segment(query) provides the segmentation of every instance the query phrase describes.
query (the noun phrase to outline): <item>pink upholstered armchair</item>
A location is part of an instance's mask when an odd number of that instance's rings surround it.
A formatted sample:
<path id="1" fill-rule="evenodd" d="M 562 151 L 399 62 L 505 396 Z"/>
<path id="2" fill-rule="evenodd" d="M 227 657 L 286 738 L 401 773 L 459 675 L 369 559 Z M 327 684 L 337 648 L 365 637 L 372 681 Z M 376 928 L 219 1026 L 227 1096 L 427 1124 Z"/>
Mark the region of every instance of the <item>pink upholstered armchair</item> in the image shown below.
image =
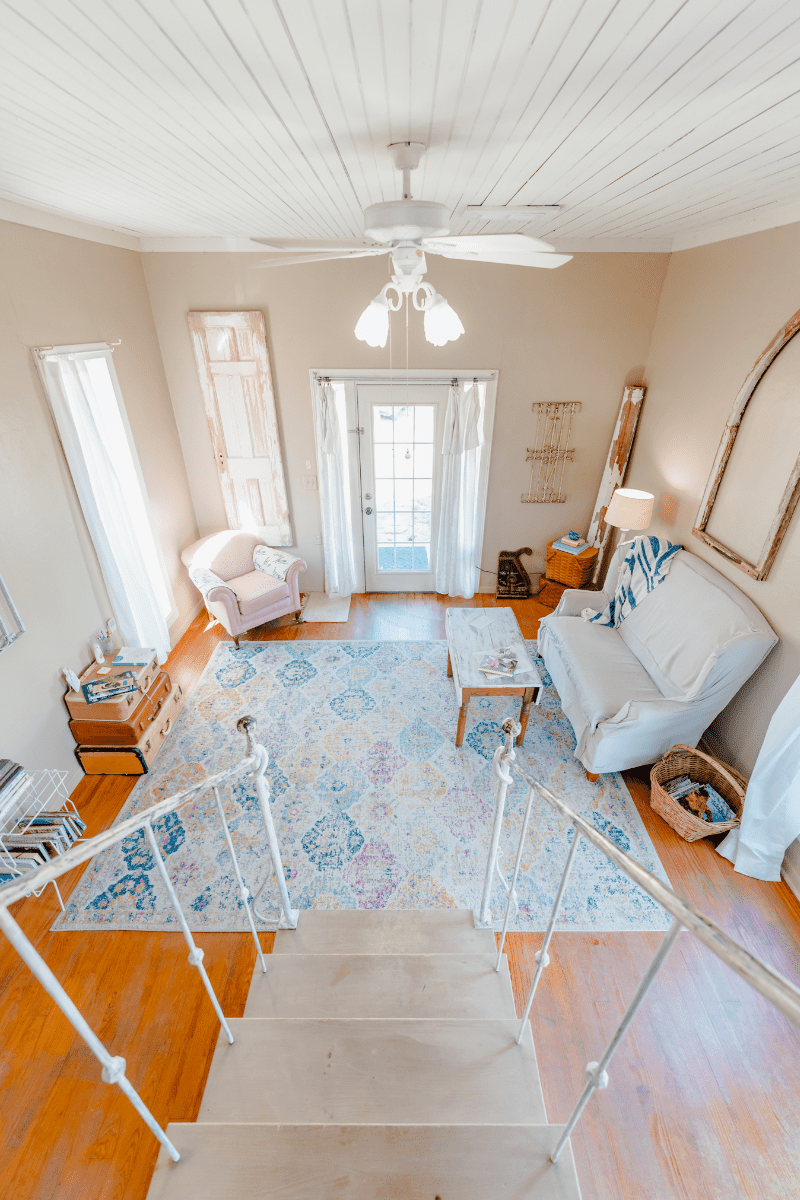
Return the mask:
<path id="1" fill-rule="evenodd" d="M 282 550 L 270 548 L 259 536 L 243 531 L 227 530 L 201 539 L 184 550 L 181 556 L 196 587 L 202 592 L 208 613 L 218 620 L 232 637 L 238 649 L 240 635 L 264 622 L 294 612 L 296 621 L 300 620 L 299 574 L 307 567 L 305 561 Z"/>

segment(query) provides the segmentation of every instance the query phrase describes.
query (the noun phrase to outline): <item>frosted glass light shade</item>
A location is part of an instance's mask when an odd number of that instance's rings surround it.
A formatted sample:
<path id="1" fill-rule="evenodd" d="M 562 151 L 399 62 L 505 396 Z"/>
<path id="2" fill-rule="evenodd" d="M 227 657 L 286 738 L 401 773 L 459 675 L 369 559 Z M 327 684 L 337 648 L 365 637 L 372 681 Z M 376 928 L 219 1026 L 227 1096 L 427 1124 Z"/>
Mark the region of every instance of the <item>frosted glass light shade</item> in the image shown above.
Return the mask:
<path id="1" fill-rule="evenodd" d="M 387 341 L 389 328 L 389 304 L 384 294 L 380 294 L 372 300 L 359 319 L 354 331 L 357 339 L 364 341 L 372 347 L 385 347 Z"/>
<path id="2" fill-rule="evenodd" d="M 464 333 L 464 328 L 458 316 L 443 296 L 435 292 L 426 300 L 424 312 L 424 332 L 427 341 L 436 346 L 442 346 L 450 341 L 454 341 Z"/>
<path id="3" fill-rule="evenodd" d="M 614 493 L 605 516 L 605 520 L 607 524 L 626 530 L 642 530 L 647 528 L 651 520 L 654 498 L 653 494 L 633 489 L 618 488 Z"/>

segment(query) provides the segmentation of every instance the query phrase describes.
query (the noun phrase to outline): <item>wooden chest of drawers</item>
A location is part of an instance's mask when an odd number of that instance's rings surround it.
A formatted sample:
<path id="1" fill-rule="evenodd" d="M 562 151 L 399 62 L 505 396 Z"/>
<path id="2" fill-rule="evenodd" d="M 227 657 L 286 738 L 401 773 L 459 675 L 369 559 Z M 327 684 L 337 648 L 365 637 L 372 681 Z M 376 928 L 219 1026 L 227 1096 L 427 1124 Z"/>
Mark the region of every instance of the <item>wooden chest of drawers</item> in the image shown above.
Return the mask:
<path id="1" fill-rule="evenodd" d="M 114 668 L 113 675 L 125 669 L 134 671 L 138 685 L 137 690 L 113 700 L 87 704 L 82 695 L 71 691 L 65 698 L 71 718 L 70 729 L 77 743 L 76 757 L 87 774 L 107 774 L 140 775 L 148 772 L 155 757 L 174 727 L 185 700 L 182 687 L 173 684 L 167 672 L 159 670 L 154 658 L 147 666 L 139 668 Z M 96 668 L 91 668 L 81 678 L 82 683 L 96 676 Z"/>

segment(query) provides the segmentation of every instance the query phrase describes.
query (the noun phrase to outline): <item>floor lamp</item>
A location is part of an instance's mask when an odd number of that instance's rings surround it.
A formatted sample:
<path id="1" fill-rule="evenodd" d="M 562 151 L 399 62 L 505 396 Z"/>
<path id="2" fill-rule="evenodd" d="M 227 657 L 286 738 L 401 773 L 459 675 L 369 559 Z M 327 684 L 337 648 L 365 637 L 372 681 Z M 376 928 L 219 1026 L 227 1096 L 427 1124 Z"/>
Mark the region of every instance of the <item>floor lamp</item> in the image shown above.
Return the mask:
<path id="1" fill-rule="evenodd" d="M 605 522 L 620 529 L 622 536 L 627 532 L 644 530 L 648 527 L 651 519 L 654 500 L 654 496 L 649 492 L 625 488 L 617 488 L 613 495 L 605 515 Z"/>

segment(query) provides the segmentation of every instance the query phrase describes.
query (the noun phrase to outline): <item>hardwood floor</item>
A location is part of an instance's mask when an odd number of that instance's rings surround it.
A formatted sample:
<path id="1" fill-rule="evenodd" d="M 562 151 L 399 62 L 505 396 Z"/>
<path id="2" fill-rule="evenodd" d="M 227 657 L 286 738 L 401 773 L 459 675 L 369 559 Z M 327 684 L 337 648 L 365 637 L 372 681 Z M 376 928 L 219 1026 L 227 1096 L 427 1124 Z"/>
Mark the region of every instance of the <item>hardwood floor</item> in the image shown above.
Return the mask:
<path id="1" fill-rule="evenodd" d="M 731 1200 L 735 1197 L 793 1198 L 800 1195 L 797 1103 L 800 1092 L 800 1033 L 684 933 L 610 1068 L 610 1087 L 593 1097 L 572 1139 L 585 1200 Z M 102 1083 L 96 1061 L 8 945 L 0 945 L 2 1028 L 0 1159 L 1 1194 L 19 1200 L 144 1200 L 156 1156 L 157 1144 L 118 1089 Z M 217 1033 L 216 1020 L 179 935 L 160 933 L 49 933 L 59 908 L 51 890 L 14 906 L 14 915 L 111 1051 L 127 1058 L 130 1079 L 160 1122 L 195 1119 Z M 565 1120 L 582 1085 L 585 1062 L 598 1057 L 659 941 L 659 934 L 556 934 L 531 1021 L 551 1121 Z M 762 883 L 736 875 L 708 841 L 687 845 L 650 811 L 646 771 L 625 777 L 674 888 L 697 905 L 737 939 L 795 981 L 800 980 L 800 905 L 786 885 Z M 347 624 L 297 626 L 288 617 L 250 635 L 270 639 L 442 639 L 445 609 L 456 604 L 494 606 L 494 597 L 480 596 L 469 602 L 418 594 L 355 596 Z M 255 956 L 249 934 L 202 935 L 206 966 L 227 1015 L 241 1016 Z M 85 777 L 73 795 L 93 835 L 111 824 L 136 781 L 119 777 Z M 170 657 L 167 669 L 187 690 L 193 688 L 223 631 L 198 617 Z M 511 934 L 507 949 L 518 1006 L 524 998 L 541 935 Z M 525 635 L 532 638 L 545 609 L 535 601 L 511 602 Z M 77 881 L 80 870 L 62 882 L 65 896 Z"/>

